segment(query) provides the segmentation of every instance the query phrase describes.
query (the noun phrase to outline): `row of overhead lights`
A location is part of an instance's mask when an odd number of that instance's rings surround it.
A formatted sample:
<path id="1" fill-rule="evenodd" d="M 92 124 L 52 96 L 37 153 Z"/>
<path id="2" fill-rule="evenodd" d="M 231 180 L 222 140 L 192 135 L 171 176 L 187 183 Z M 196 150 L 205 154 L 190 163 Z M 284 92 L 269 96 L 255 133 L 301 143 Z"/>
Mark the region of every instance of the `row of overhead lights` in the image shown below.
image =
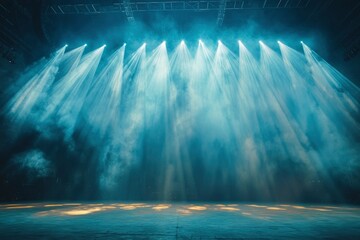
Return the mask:
<path id="1" fill-rule="evenodd" d="M 198 40 L 199 44 L 204 44 L 204 42 L 200 39 Z M 185 44 L 185 41 L 183 40 L 181 40 L 180 44 L 183 45 Z M 218 44 L 222 44 L 221 40 L 218 40 Z M 259 44 L 265 44 L 260 40 L 259 40 Z M 241 40 L 238 40 L 239 45 L 240 44 L 242 43 Z M 282 42 L 281 41 L 277 41 L 277 43 L 282 44 Z M 166 44 L 166 41 L 163 41 L 162 44 Z M 302 41 L 299 42 L 302 44 L 304 44 L 304 42 Z M 142 44 L 144 45 L 143 46 L 147 45 L 146 44 L 146 42 Z M 101 47 L 106 47 L 106 44 L 105 44 Z M 67 43 L 65 46 L 66 47 L 68 47 Z M 126 46 L 126 43 L 124 43 L 124 46 Z M 87 44 L 84 44 L 84 46 L 87 46 Z"/>

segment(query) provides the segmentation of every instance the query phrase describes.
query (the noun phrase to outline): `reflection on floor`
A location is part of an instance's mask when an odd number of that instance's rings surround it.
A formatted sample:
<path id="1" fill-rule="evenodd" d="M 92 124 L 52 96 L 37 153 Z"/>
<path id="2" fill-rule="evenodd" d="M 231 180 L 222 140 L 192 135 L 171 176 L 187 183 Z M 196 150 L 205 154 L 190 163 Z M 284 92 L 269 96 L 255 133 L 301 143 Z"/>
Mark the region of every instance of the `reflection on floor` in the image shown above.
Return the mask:
<path id="1" fill-rule="evenodd" d="M 295 239 L 360 239 L 360 207 L 354 206 L 297 205 L 287 204 L 210 204 L 205 204 L 135 203 L 31 203 L 27 204 L 0 204 L 0 239 L 36 239 L 40 238 L 45 239 L 140 239 Z"/>

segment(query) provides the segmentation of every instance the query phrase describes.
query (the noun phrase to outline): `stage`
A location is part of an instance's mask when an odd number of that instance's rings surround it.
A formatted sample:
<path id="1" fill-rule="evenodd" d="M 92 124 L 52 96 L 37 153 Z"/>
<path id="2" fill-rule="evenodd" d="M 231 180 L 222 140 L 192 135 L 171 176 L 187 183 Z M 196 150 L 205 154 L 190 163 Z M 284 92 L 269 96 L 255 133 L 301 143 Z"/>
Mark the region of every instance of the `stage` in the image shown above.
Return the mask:
<path id="1" fill-rule="evenodd" d="M 121 202 L 90 203 L 71 202 L 41 203 L 0 204 L 0 239 L 360 239 L 360 208 L 356 206 L 342 205 L 267 204 L 235 203 L 161 203 L 147 202 L 143 203 Z"/>

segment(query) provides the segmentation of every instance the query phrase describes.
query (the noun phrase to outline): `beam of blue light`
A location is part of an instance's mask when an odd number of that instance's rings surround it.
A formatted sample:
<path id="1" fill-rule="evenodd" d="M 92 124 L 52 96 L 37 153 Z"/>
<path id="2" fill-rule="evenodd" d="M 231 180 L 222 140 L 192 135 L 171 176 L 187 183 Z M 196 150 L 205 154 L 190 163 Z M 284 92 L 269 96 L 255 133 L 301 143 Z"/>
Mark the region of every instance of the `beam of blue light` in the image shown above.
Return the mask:
<path id="1" fill-rule="evenodd" d="M 140 188 L 145 189 L 149 186 L 160 199 L 170 199 L 174 196 L 186 200 L 188 188 L 193 195 L 214 196 L 216 188 L 227 196 L 238 196 L 244 199 L 253 197 L 253 192 L 265 199 L 271 199 L 279 186 L 290 192 L 295 199 L 299 199 L 312 187 L 304 183 L 304 179 L 320 179 L 318 187 L 328 188 L 337 194 L 339 190 L 332 181 L 333 171 L 345 177 L 358 164 L 359 148 L 360 90 L 348 79 L 303 43 L 303 54 L 278 41 L 281 55 L 260 40 L 260 54 L 251 51 L 238 39 L 239 54 L 235 54 L 219 40 L 216 49 L 210 49 L 200 40 L 194 53 L 182 40 L 169 55 L 165 40 L 147 54 L 144 42 L 134 53 L 125 54 L 126 43 L 100 64 L 105 45 L 82 56 L 85 45 L 68 52 L 63 48 L 46 60 L 42 60 L 20 79 L 24 84 L 11 95 L 5 114 L 14 129 L 21 128 L 23 122 L 38 132 L 42 139 L 51 139 L 51 130 L 56 129 L 69 147 L 71 153 L 81 150 L 85 157 L 80 156 L 78 164 L 91 163 L 97 168 L 95 182 L 106 197 L 119 192 L 124 195 L 132 191 L 133 173 L 143 173 L 145 183 L 137 182 Z M 89 145 L 90 153 L 81 147 Z M 285 178 L 287 184 L 281 185 Z M 283 171 L 285 166 L 288 172 Z"/>
<path id="2" fill-rule="evenodd" d="M 84 56 L 76 68 L 71 71 L 61 79 L 57 81 L 52 90 L 50 98 L 51 100 L 46 107 L 46 111 L 42 117 L 42 121 L 46 121 L 49 117 L 54 115 L 60 119 L 58 123 L 67 129 L 66 134 L 68 138 L 72 134 L 77 118 L 92 82 L 103 51 L 105 47 L 101 47 Z"/>
<path id="3" fill-rule="evenodd" d="M 18 92 L 10 101 L 5 109 L 13 122 L 17 122 L 21 126 L 27 120 L 31 113 L 33 109 L 41 100 L 42 93 L 47 91 L 50 86 L 55 79 L 56 75 L 58 71 L 58 67 L 65 52 L 66 46 L 65 46 L 52 55 L 51 59 L 46 62 L 43 66 L 38 66 L 36 70 L 38 73 L 33 76 L 27 76 L 25 73 L 25 77 L 30 77 L 30 79 Z"/>

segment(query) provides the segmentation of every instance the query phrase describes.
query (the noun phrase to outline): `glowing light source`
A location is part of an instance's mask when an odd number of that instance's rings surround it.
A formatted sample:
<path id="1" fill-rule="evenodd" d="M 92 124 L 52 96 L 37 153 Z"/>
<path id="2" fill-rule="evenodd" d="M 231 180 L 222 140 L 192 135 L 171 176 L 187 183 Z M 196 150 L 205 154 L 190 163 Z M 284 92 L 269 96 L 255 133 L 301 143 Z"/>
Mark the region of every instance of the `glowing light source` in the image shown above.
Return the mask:
<path id="1" fill-rule="evenodd" d="M 281 41 L 278 40 L 277 43 L 280 44 L 281 44 Z"/>
<path id="2" fill-rule="evenodd" d="M 222 44 L 221 40 L 218 40 L 218 44 Z"/>
<path id="3" fill-rule="evenodd" d="M 304 44 L 304 42 L 302 41 L 299 42 L 302 44 Z"/>
<path id="4" fill-rule="evenodd" d="M 103 47 L 106 47 L 108 45 L 104 44 Z"/>
<path id="5" fill-rule="evenodd" d="M 66 45 L 65 43 L 65 47 L 68 47 L 67 43 Z"/>
<path id="6" fill-rule="evenodd" d="M 259 44 L 263 44 L 264 43 L 260 40 L 259 39 Z"/>
<path id="7" fill-rule="evenodd" d="M 85 48 L 87 45 L 88 44 L 84 44 Z"/>
<path id="8" fill-rule="evenodd" d="M 182 40 L 181 43 L 183 46 L 185 44 L 184 40 Z"/>

